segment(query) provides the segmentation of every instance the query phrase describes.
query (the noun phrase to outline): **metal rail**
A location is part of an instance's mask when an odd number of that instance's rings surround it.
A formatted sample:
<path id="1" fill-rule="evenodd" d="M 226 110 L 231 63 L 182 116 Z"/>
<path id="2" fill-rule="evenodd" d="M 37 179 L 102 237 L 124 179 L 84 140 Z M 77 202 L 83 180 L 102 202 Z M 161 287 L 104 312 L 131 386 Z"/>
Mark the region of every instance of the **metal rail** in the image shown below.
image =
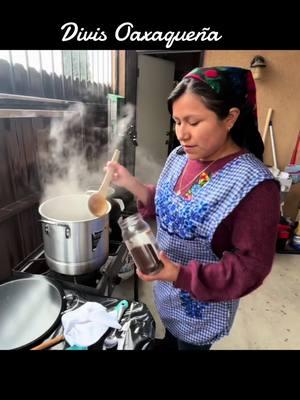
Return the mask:
<path id="1" fill-rule="evenodd" d="M 74 114 L 78 113 L 76 111 L 64 110 L 49 110 L 43 109 L 39 110 L 31 109 L 0 109 L 0 118 L 28 118 L 43 117 L 48 118 L 59 117 L 63 117 L 69 114 Z"/>
<path id="2" fill-rule="evenodd" d="M 4 93 L 0 93 L 0 101 L 1 99 L 8 100 L 18 100 L 35 102 L 52 103 L 67 104 L 65 105 L 77 103 L 79 102 L 59 99 L 31 96 L 21 95 L 17 95 Z"/>

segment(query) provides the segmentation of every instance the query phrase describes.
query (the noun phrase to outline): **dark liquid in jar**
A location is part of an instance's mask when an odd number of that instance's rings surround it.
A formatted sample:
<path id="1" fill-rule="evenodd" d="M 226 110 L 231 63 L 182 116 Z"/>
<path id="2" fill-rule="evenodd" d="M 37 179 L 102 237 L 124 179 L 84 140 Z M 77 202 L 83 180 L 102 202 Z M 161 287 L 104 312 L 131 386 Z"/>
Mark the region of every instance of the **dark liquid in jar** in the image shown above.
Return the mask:
<path id="1" fill-rule="evenodd" d="M 162 269 L 163 265 L 161 261 L 159 260 L 153 247 L 151 244 L 144 245 L 132 248 L 130 251 L 136 265 L 142 273 L 147 274 L 154 274 L 158 272 Z"/>

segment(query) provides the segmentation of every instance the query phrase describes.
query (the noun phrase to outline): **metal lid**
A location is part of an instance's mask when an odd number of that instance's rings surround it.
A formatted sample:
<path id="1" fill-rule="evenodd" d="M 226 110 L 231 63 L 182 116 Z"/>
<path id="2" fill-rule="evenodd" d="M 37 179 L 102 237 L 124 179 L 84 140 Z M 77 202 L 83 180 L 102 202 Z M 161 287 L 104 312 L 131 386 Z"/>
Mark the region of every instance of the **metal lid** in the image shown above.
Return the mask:
<path id="1" fill-rule="evenodd" d="M 63 292 L 61 288 L 46 278 L 44 277 L 32 277 L 13 280 L 0 285 L 0 350 L 18 350 L 32 347 L 36 343 L 51 333 L 54 328 L 59 321 L 61 313 L 64 307 Z"/>

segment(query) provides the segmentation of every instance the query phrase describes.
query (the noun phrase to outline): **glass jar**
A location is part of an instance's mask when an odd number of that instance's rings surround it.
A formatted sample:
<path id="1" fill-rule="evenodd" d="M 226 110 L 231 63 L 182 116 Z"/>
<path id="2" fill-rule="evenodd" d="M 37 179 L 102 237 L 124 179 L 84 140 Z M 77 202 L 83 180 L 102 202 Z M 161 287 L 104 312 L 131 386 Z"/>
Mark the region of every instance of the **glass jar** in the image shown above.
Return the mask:
<path id="1" fill-rule="evenodd" d="M 151 275 L 155 274 L 161 270 L 164 264 L 158 258 L 159 249 L 155 238 L 148 223 L 143 220 L 142 216 L 138 213 L 130 216 L 119 222 L 120 227 L 122 231 L 122 237 L 137 267 L 144 274 Z"/>

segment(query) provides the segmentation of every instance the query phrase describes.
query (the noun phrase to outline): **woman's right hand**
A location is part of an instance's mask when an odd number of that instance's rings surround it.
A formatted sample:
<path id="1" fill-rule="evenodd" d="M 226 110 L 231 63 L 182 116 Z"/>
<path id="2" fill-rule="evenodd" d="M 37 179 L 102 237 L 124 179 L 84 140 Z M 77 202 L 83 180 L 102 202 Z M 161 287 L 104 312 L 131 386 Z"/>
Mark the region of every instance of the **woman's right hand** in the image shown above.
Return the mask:
<path id="1" fill-rule="evenodd" d="M 117 162 L 109 161 L 108 161 L 104 170 L 106 170 L 113 169 L 112 182 L 118 186 L 123 187 L 126 189 L 130 190 L 133 184 L 135 179 L 133 175 L 123 166 Z"/>
<path id="2" fill-rule="evenodd" d="M 129 191 L 139 200 L 146 205 L 149 201 L 149 197 L 151 197 L 152 193 L 147 186 L 142 183 L 134 176 L 123 166 L 117 162 L 110 161 L 109 160 L 104 170 L 112 169 L 113 171 L 112 179 L 112 183 L 117 184 L 116 185 L 124 188 Z"/>

